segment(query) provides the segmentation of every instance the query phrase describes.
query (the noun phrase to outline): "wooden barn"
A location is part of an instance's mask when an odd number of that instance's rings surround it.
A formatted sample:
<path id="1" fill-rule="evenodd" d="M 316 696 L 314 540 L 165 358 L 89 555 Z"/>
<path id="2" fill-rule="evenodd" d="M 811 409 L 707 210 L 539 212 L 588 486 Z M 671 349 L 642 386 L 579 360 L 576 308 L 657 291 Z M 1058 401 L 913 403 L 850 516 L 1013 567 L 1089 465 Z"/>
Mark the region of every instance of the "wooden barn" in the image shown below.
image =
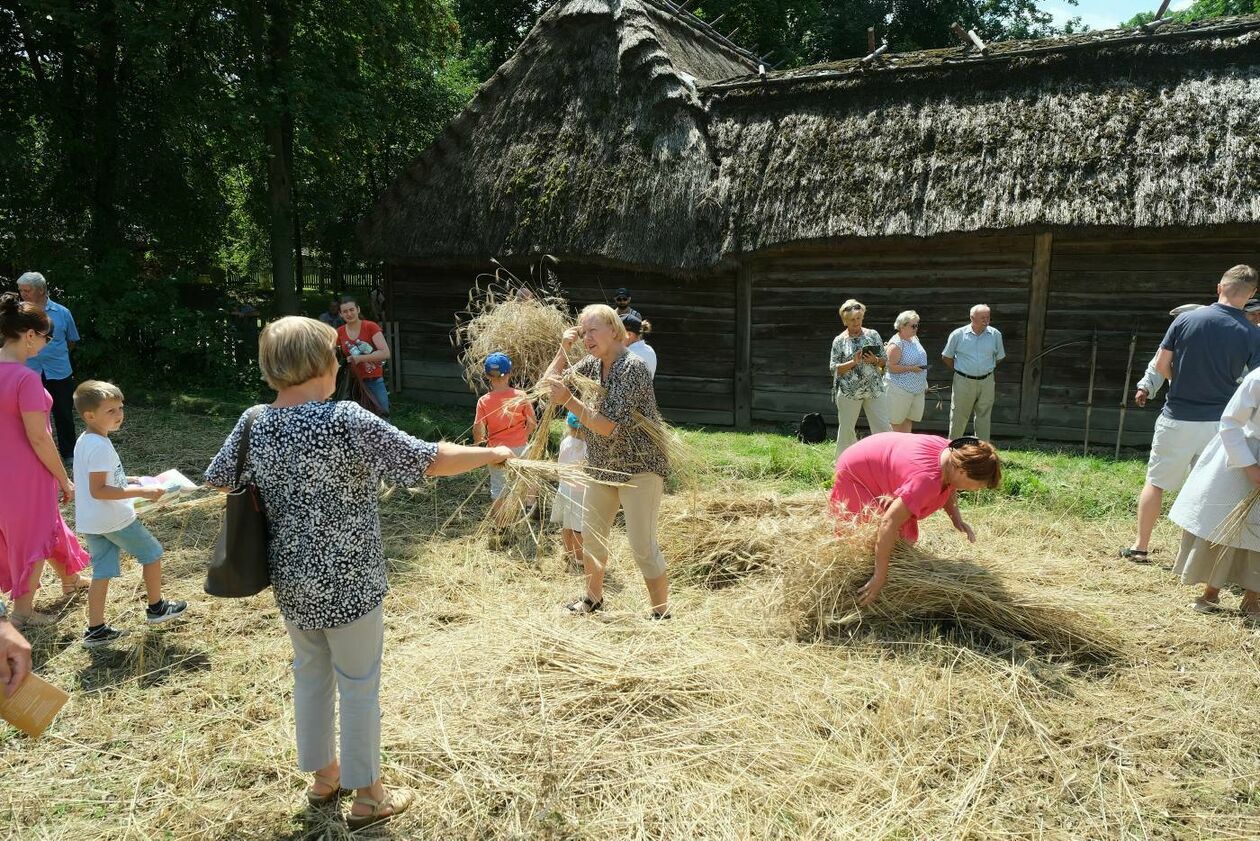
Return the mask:
<path id="1" fill-rule="evenodd" d="M 950 329 L 965 323 L 972 303 L 989 303 L 1009 354 L 999 371 L 993 434 L 1080 441 L 1093 369 L 1092 440 L 1114 443 L 1131 344 L 1131 390 L 1179 303 L 1211 301 L 1219 274 L 1234 264 L 1260 262 L 1260 16 L 1192 24 L 938 50 L 761 73 L 756 58 L 665 0 L 561 0 L 545 13 L 520 47 L 425 153 L 398 178 L 360 228 L 365 249 L 386 262 L 392 318 L 401 323 L 404 388 L 423 399 L 471 404 L 473 397 L 459 375 L 448 333 L 476 275 L 494 258 L 522 273 L 547 254 L 572 303 L 606 301 L 623 285 L 656 329 L 658 399 L 672 420 L 721 425 L 796 419 L 809 410 L 834 418 L 827 361 L 841 301 L 854 296 L 869 305 L 866 323 L 887 338 L 898 311 L 918 310 L 934 388 L 922 428 L 945 428 L 950 376 L 937 359 Z M 1125 441 L 1147 443 L 1158 403 L 1125 416 Z"/>

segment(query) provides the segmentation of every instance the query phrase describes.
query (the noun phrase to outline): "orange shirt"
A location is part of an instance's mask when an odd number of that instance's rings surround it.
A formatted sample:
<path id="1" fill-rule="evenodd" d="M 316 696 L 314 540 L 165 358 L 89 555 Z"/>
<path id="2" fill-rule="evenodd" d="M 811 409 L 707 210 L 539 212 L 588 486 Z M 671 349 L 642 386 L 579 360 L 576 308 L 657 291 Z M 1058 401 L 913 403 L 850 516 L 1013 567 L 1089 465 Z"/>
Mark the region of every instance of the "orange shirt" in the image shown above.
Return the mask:
<path id="1" fill-rule="evenodd" d="M 485 424 L 487 432 L 487 442 L 489 446 L 500 446 L 517 447 L 524 446 L 528 440 L 528 421 L 534 418 L 534 410 L 529 401 L 523 399 L 514 406 L 504 405 L 513 399 L 526 397 L 524 392 L 518 389 L 506 389 L 487 393 L 478 399 L 474 424 Z"/>

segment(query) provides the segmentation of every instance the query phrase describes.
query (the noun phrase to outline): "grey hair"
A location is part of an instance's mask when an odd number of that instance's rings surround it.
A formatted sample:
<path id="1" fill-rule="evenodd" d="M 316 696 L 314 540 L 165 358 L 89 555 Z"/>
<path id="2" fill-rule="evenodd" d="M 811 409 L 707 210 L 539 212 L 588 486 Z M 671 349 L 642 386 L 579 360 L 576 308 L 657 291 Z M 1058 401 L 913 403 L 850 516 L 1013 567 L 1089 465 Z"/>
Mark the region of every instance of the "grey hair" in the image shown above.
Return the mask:
<path id="1" fill-rule="evenodd" d="M 45 278 L 40 272 L 29 271 L 22 274 L 16 281 L 17 285 L 22 286 L 30 286 L 36 289 L 43 291 L 47 290 L 47 282 Z"/>
<path id="2" fill-rule="evenodd" d="M 989 305 L 981 303 L 973 306 L 970 310 L 970 317 L 975 317 L 977 313 L 981 310 L 991 310 Z"/>
<path id="3" fill-rule="evenodd" d="M 913 310 L 907 310 L 900 313 L 896 318 L 894 322 L 894 329 L 898 330 L 906 324 L 914 320 L 920 320 L 919 314 Z"/>

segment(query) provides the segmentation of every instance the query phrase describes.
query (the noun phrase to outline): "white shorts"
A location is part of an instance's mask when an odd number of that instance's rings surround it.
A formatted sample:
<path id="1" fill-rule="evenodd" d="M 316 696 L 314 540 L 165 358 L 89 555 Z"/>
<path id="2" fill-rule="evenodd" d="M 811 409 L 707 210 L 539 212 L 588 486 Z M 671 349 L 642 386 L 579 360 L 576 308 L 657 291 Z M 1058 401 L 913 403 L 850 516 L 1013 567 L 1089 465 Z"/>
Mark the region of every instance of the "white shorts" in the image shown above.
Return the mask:
<path id="1" fill-rule="evenodd" d="M 923 418 L 925 403 L 925 392 L 911 393 L 898 386 L 894 383 L 890 383 L 886 393 L 886 404 L 889 422 L 895 425 L 907 420 L 918 422 Z"/>
<path id="2" fill-rule="evenodd" d="M 583 530 L 584 499 L 585 487 L 580 485 L 571 485 L 567 483 L 561 483 L 553 502 L 551 522 L 578 533 Z"/>
<path id="3" fill-rule="evenodd" d="M 1194 422 L 1173 420 L 1162 414 L 1156 421 L 1146 477 L 1146 483 L 1166 491 L 1176 491 L 1182 486 L 1198 458 L 1218 432 L 1219 422 L 1215 421 Z"/>

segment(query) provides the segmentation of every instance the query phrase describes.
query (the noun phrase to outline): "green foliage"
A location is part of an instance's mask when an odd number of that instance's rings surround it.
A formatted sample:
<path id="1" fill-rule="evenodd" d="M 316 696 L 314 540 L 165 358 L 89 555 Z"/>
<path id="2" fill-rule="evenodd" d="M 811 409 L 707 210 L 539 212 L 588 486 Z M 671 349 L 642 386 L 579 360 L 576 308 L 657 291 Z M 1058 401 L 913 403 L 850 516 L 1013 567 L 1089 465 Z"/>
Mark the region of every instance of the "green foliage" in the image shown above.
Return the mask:
<path id="1" fill-rule="evenodd" d="M 1260 0 L 1198 0 L 1189 7 L 1180 11 L 1168 13 L 1164 17 L 1177 22 L 1189 22 L 1220 17 L 1246 15 L 1260 13 Z M 1140 12 L 1122 25 L 1128 27 L 1135 27 L 1155 20 L 1154 11 Z"/>

